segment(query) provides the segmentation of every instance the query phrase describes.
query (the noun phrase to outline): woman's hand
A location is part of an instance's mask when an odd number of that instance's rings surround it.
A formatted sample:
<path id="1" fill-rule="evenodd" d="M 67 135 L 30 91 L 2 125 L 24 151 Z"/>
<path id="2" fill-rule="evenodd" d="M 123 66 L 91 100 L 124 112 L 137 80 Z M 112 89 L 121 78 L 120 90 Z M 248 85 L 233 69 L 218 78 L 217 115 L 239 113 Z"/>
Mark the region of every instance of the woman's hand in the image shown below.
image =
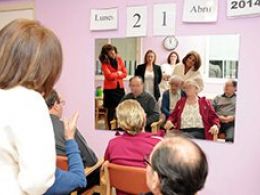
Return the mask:
<path id="1" fill-rule="evenodd" d="M 234 120 L 234 116 L 228 115 L 230 116 L 226 116 L 220 115 L 219 118 L 222 123 L 227 123 L 235 121 Z"/>
<path id="2" fill-rule="evenodd" d="M 118 73 L 118 76 L 120 76 L 124 73 L 121 71 L 116 72 Z"/>
<path id="3" fill-rule="evenodd" d="M 220 115 L 219 118 L 222 123 L 226 123 L 226 117 L 222 115 Z"/>
<path id="4" fill-rule="evenodd" d="M 170 76 L 166 74 L 165 73 L 162 77 L 163 80 L 168 81 Z"/>
<path id="5" fill-rule="evenodd" d="M 67 140 L 72 139 L 74 139 L 74 137 L 77 125 L 77 121 L 79 116 L 79 113 L 77 112 L 68 120 L 64 120 L 65 135 L 65 139 Z"/>
<path id="6" fill-rule="evenodd" d="M 226 117 L 227 122 L 233 122 L 234 120 L 234 116 L 229 115 L 229 116 Z"/>
<path id="7" fill-rule="evenodd" d="M 209 130 L 209 131 L 212 135 L 217 134 L 218 134 L 219 130 L 218 126 L 217 125 L 213 125 Z"/>
<path id="8" fill-rule="evenodd" d="M 175 128 L 173 124 L 170 120 L 167 120 L 167 121 L 164 127 L 166 130 L 171 130 L 169 129 Z"/>

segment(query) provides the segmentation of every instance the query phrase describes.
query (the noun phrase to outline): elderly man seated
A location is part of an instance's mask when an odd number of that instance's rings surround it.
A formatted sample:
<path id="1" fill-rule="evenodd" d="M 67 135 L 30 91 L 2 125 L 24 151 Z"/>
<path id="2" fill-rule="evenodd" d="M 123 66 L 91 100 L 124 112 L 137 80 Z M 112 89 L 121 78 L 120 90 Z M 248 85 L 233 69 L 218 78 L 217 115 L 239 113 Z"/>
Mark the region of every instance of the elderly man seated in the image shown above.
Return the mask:
<path id="1" fill-rule="evenodd" d="M 129 80 L 129 84 L 131 92 L 126 95 L 122 98 L 121 102 L 128 99 L 132 99 L 136 100 L 140 103 L 146 114 L 146 122 L 145 131 L 151 132 L 151 124 L 154 122 L 158 121 L 160 116 L 159 111 L 159 107 L 157 102 L 154 97 L 147 92 L 144 91 L 144 84 L 142 78 L 138 76 L 134 76 Z"/>
<path id="2" fill-rule="evenodd" d="M 65 102 L 62 98 L 57 92 L 56 90 L 52 90 L 49 95 L 45 98 L 46 103 L 49 109 L 50 116 L 53 126 L 54 133 L 55 137 L 56 150 L 56 154 L 59 155 L 65 156 L 66 154 L 65 145 L 66 141 L 64 137 L 64 122 L 62 121 L 63 109 Z M 92 166 L 97 162 L 97 158 L 93 150 L 88 146 L 86 141 L 85 139 L 78 129 L 76 127 L 75 134 L 75 140 L 78 146 L 83 164 L 85 168 L 88 167 Z M 94 172 L 87 176 L 88 184 L 87 189 L 97 184 L 99 184 L 99 170 L 95 170 Z"/>
<path id="3" fill-rule="evenodd" d="M 206 156 L 200 147 L 195 143 L 191 140 L 182 136 L 174 136 L 172 137 L 166 138 L 157 144 L 154 148 L 151 154 L 150 159 L 145 159 L 145 162 L 147 162 L 147 169 L 146 177 L 147 185 L 151 192 L 146 194 L 161 195 L 174 195 L 193 195 L 203 188 L 208 174 L 208 164 Z"/>
<path id="4" fill-rule="evenodd" d="M 181 89 L 183 83 L 183 79 L 179 76 L 177 75 L 175 75 L 171 77 L 168 83 L 169 83 L 170 89 L 166 90 L 163 94 L 162 101 L 161 109 L 162 115 L 163 120 L 166 120 L 175 107 L 176 104 L 179 99 L 184 95 Z"/>
<path id="5" fill-rule="evenodd" d="M 233 142 L 234 138 L 234 125 L 235 121 L 236 101 L 236 97 L 237 81 L 233 80 L 229 80 L 225 83 L 224 90 L 224 94 L 218 96 L 214 98 L 213 102 L 213 106 L 215 110 L 219 117 L 221 124 L 220 128 L 220 132 L 226 133 L 225 134 L 225 140 L 228 142 Z"/>

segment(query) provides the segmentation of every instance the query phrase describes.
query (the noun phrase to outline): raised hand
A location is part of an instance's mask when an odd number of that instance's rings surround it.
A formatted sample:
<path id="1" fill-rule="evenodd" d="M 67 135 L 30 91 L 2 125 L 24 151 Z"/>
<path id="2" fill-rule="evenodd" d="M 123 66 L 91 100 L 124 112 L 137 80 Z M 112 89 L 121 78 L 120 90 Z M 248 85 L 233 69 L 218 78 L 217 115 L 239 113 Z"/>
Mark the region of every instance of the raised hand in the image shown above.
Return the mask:
<path id="1" fill-rule="evenodd" d="M 77 123 L 79 115 L 79 113 L 77 112 L 75 113 L 74 113 L 72 117 L 68 120 L 64 120 L 64 126 L 65 130 L 64 134 L 66 135 L 64 135 L 66 140 L 73 139 L 74 139 L 75 131 L 76 131 Z"/>

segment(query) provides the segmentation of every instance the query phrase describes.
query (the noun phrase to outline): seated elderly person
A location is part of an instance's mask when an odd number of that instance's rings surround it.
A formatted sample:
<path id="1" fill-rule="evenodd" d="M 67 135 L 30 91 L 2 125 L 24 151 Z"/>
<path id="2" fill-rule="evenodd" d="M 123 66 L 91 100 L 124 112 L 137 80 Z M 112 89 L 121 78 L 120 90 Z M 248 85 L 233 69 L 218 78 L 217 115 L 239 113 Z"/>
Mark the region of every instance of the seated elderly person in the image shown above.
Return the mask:
<path id="1" fill-rule="evenodd" d="M 162 195 L 193 195 L 203 188 L 208 174 L 208 164 L 206 156 L 200 147 L 195 143 L 191 140 L 180 136 L 175 136 L 177 137 L 166 138 L 156 145 L 151 154 L 151 158 L 147 161 L 147 171 L 146 175 L 147 185 L 152 192 L 146 194 Z"/>
<path id="2" fill-rule="evenodd" d="M 159 107 L 157 102 L 154 97 L 147 92 L 144 91 L 144 84 L 142 78 L 138 76 L 134 76 L 129 80 L 129 84 L 131 92 L 122 98 L 121 102 L 122 102 L 128 99 L 133 99 L 138 101 L 144 110 L 146 114 L 146 120 L 145 127 L 145 131 L 151 132 L 151 124 L 158 121 L 160 117 L 159 111 Z"/>
<path id="3" fill-rule="evenodd" d="M 86 181 L 84 169 L 82 160 L 80 156 L 80 152 L 78 148 L 77 142 L 75 141 L 74 137 L 76 130 L 76 125 L 78 117 L 78 113 L 77 113 L 72 117 L 73 118 L 69 121 L 64 122 L 64 137 L 66 141 L 65 142 L 66 154 L 68 158 L 68 171 L 64 171 L 58 168 L 56 170 L 55 175 L 55 179 L 54 183 L 47 191 L 44 195 L 63 194 L 68 194 L 72 191 L 78 188 L 82 188 L 86 187 L 87 182 Z M 42 167 L 43 169 L 44 171 L 44 167 Z"/>
<path id="4" fill-rule="evenodd" d="M 56 153 L 58 155 L 60 155 L 65 156 L 66 154 L 65 145 L 66 147 L 66 140 L 64 137 L 64 124 L 62 120 L 63 110 L 64 105 L 65 103 L 61 96 L 57 93 L 57 91 L 53 89 L 50 93 L 45 99 L 47 105 L 49 109 L 50 116 L 52 123 L 55 137 Z M 86 141 L 83 136 L 77 128 L 76 129 L 75 133 L 75 137 L 74 139 L 77 143 L 82 161 L 85 168 L 88 167 L 92 166 L 97 162 L 97 158 L 93 150 L 88 146 Z M 99 171 L 98 169 L 94 171 L 94 172 L 87 176 L 88 184 L 87 189 L 97 184 L 99 184 Z"/>
<path id="5" fill-rule="evenodd" d="M 173 111 L 168 118 L 164 128 L 167 130 L 172 129 L 172 128 L 180 130 L 185 133 L 195 138 L 202 139 L 213 140 L 213 134 L 217 134 L 219 129 L 220 122 L 218 117 L 216 113 L 208 100 L 204 97 L 198 97 L 199 87 L 198 82 L 191 80 L 186 80 L 184 83 L 184 90 L 186 94 L 186 97 L 182 97 L 177 103 Z"/>
<path id="6" fill-rule="evenodd" d="M 162 116 L 163 119 L 166 120 L 175 107 L 176 104 L 179 99 L 183 96 L 181 88 L 183 83 L 183 79 L 179 76 L 175 75 L 171 77 L 168 83 L 169 83 L 170 89 L 167 90 L 163 93 L 162 102 L 161 108 Z"/>
<path id="7" fill-rule="evenodd" d="M 228 142 L 233 142 L 234 136 L 234 125 L 235 121 L 236 101 L 236 96 L 237 82 L 233 80 L 228 80 L 225 84 L 224 90 L 224 94 L 222 95 L 217 96 L 213 101 L 213 105 L 220 119 L 220 132 L 226 133 L 225 134 L 225 140 Z"/>
<path id="8" fill-rule="evenodd" d="M 162 138 L 155 136 L 148 132 L 143 132 L 144 128 L 145 121 L 146 119 L 144 111 L 140 104 L 135 100 L 126 100 L 121 102 L 116 109 L 116 113 L 119 127 L 123 129 L 125 132 L 124 134 L 110 140 L 105 152 L 104 158 L 109 161 L 113 163 L 124 165 L 140 167 L 145 167 L 145 164 L 143 160 L 145 156 L 149 156 L 153 148 Z"/>

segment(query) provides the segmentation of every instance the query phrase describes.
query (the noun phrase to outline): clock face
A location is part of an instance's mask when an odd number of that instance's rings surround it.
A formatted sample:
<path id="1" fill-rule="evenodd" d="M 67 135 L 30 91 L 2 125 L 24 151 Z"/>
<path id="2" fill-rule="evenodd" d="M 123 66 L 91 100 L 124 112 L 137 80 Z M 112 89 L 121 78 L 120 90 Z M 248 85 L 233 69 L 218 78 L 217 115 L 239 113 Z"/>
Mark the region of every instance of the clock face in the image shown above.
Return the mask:
<path id="1" fill-rule="evenodd" d="M 176 48 L 178 44 L 178 41 L 175 36 L 167 36 L 163 41 L 163 45 L 165 49 L 170 50 L 172 50 Z"/>

